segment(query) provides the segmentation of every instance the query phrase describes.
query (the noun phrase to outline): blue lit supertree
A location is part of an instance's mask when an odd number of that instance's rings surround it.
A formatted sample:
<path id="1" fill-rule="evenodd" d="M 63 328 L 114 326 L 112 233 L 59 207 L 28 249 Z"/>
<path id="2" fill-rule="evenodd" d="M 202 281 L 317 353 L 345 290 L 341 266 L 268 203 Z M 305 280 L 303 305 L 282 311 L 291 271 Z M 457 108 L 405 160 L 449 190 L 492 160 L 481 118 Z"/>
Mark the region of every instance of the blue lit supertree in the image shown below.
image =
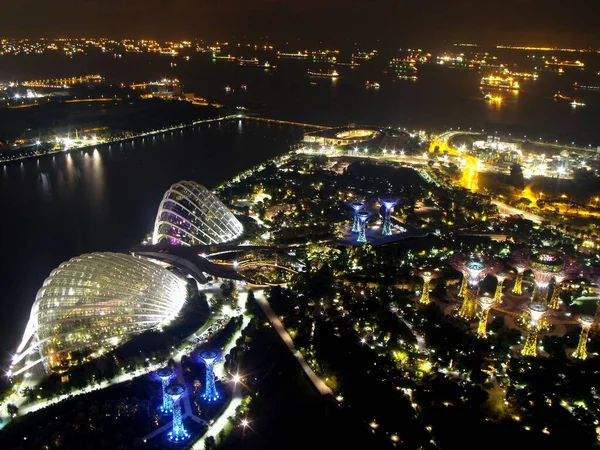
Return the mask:
<path id="1" fill-rule="evenodd" d="M 171 397 L 173 408 L 173 414 L 172 429 L 168 434 L 168 439 L 172 442 L 182 442 L 189 438 L 189 434 L 183 425 L 182 420 L 180 399 L 184 394 L 186 390 L 185 385 L 175 382 L 167 386 L 165 393 Z"/>
<path id="2" fill-rule="evenodd" d="M 358 216 L 358 212 L 362 209 L 363 205 L 363 203 L 358 201 L 354 201 L 350 203 L 350 207 L 352 208 L 354 212 L 353 217 L 353 222 L 351 231 L 355 233 L 359 233 L 360 231 L 360 225 Z"/>
<path id="3" fill-rule="evenodd" d="M 384 199 L 380 199 L 380 202 L 384 208 L 382 229 L 382 233 L 384 236 L 388 236 L 392 235 L 391 224 L 391 211 L 393 207 L 397 204 L 397 200 L 389 198 Z"/>
<path id="4" fill-rule="evenodd" d="M 361 243 L 365 243 L 367 242 L 366 235 L 366 223 L 369 217 L 369 213 L 365 211 L 361 211 L 356 215 L 358 215 L 359 223 L 359 234 L 357 240 L 357 242 Z"/>
<path id="5" fill-rule="evenodd" d="M 214 365 L 220 358 L 219 352 L 212 350 L 201 352 L 200 357 L 201 361 L 205 364 L 206 369 L 205 388 L 201 397 L 205 402 L 212 403 L 217 401 L 220 399 L 220 395 L 216 389 L 214 377 Z"/>
<path id="6" fill-rule="evenodd" d="M 159 409 L 162 414 L 169 414 L 172 410 L 172 400 L 170 396 L 166 393 L 166 389 L 173 374 L 173 370 L 168 367 L 157 370 L 156 375 L 160 378 L 162 387 L 162 395 L 163 399 L 162 404 Z"/>

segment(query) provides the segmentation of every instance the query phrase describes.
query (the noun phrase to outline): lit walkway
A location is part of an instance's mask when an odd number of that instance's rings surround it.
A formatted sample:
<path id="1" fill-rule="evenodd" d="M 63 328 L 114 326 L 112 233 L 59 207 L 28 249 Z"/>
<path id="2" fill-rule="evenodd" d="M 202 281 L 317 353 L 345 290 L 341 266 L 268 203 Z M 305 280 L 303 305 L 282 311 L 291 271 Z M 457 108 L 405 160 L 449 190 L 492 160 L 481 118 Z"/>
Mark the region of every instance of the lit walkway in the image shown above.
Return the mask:
<path id="1" fill-rule="evenodd" d="M 272 325 L 278 333 L 281 338 L 298 361 L 305 373 L 318 391 L 323 395 L 334 395 L 331 390 L 314 372 L 306 362 L 301 352 L 295 349 L 293 341 L 280 320 L 273 311 L 264 295 L 263 291 L 255 291 L 255 297 L 257 302 L 265 314 Z"/>

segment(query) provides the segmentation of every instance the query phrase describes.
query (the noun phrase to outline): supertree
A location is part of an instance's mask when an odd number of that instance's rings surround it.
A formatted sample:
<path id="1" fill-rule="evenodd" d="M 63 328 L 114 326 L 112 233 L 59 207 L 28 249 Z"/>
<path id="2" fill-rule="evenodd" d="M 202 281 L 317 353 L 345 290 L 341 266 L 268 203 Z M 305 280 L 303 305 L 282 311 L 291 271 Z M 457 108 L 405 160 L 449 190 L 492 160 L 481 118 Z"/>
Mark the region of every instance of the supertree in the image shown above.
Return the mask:
<path id="1" fill-rule="evenodd" d="M 572 357 L 583 360 L 587 358 L 587 343 L 589 335 L 590 330 L 594 323 L 594 317 L 586 315 L 578 317 L 578 321 L 581 327 L 581 331 L 580 336 L 577 347 Z"/>
<path id="2" fill-rule="evenodd" d="M 574 278 L 580 273 L 580 266 L 575 258 L 563 254 L 561 257 L 563 261 L 563 266 L 560 272 L 556 273 L 554 277 L 554 284 L 551 297 L 548 302 L 550 308 L 555 310 L 559 309 L 559 294 L 562 287 L 562 283 L 566 280 Z"/>
<path id="3" fill-rule="evenodd" d="M 381 199 L 380 198 L 380 202 L 383 208 L 383 216 L 382 231 L 382 235 L 387 236 L 392 235 L 391 222 L 391 212 L 392 208 L 399 202 L 395 199 L 389 198 Z"/>
<path id="4" fill-rule="evenodd" d="M 189 434 L 183 425 L 182 420 L 180 399 L 184 394 L 186 390 L 185 385 L 175 382 L 168 385 L 165 391 L 172 399 L 173 409 L 173 416 L 172 429 L 168 434 L 168 439 L 172 442 L 181 442 L 189 438 Z"/>
<path id="5" fill-rule="evenodd" d="M 358 212 L 363 208 L 364 204 L 363 202 L 357 201 L 353 201 L 349 203 L 350 206 L 353 210 L 353 222 L 352 226 L 351 231 L 355 233 L 359 233 L 360 231 L 360 226 L 358 216 Z"/>
<path id="6" fill-rule="evenodd" d="M 366 224 L 369 217 L 369 213 L 368 212 L 363 210 L 363 211 L 358 212 L 359 228 L 360 228 L 357 240 L 358 243 L 365 243 L 367 242 L 366 235 Z"/>
<path id="7" fill-rule="evenodd" d="M 583 277 L 588 281 L 594 284 L 598 287 L 600 287 L 600 267 L 586 267 L 583 272 Z M 596 302 L 596 306 L 595 319 L 596 322 L 600 321 L 600 302 Z"/>
<path id="8" fill-rule="evenodd" d="M 523 275 L 526 271 L 530 269 L 527 258 L 529 253 L 529 250 L 518 250 L 513 252 L 509 261 L 509 265 L 517 271 L 517 275 L 515 281 L 512 292 L 516 295 L 522 295 L 522 285 Z"/>
<path id="9" fill-rule="evenodd" d="M 541 320 L 548 310 L 548 306 L 542 303 L 531 302 L 528 306 L 529 320 L 527 337 L 522 351 L 522 355 L 536 357 L 537 355 L 537 338 Z"/>
<path id="10" fill-rule="evenodd" d="M 213 403 L 219 400 L 220 395 L 215 386 L 214 373 L 214 365 L 220 358 L 219 352 L 212 350 L 201 352 L 200 357 L 201 361 L 205 364 L 206 369 L 205 384 L 205 388 L 201 398 L 208 403 Z"/>
<path id="11" fill-rule="evenodd" d="M 497 279 L 497 284 L 494 296 L 494 300 L 496 303 L 500 303 L 502 299 L 501 300 L 502 294 L 503 284 L 505 280 L 508 276 L 508 273 L 507 273 L 503 271 L 496 273 L 495 275 Z"/>
<path id="12" fill-rule="evenodd" d="M 430 281 L 433 279 L 438 277 L 439 275 L 437 271 L 433 269 L 424 269 L 422 270 L 417 270 L 416 275 L 423 279 L 423 284 L 422 293 L 419 298 L 418 303 L 425 305 L 430 303 L 430 297 L 429 293 L 430 289 Z"/>
<path id="13" fill-rule="evenodd" d="M 156 375 L 158 376 L 161 381 L 163 398 L 162 405 L 158 408 L 162 414 L 169 414 L 172 410 L 172 401 L 171 397 L 167 394 L 166 389 L 174 373 L 172 369 L 168 367 L 164 367 L 156 371 Z"/>
<path id="14" fill-rule="evenodd" d="M 547 300 L 548 288 L 552 279 L 562 270 L 564 263 L 560 255 L 555 251 L 551 249 L 543 249 L 531 253 L 528 258 L 529 265 L 534 275 L 535 285 L 532 301 L 546 304 Z"/>
<path id="15" fill-rule="evenodd" d="M 487 338 L 487 325 L 489 313 L 490 310 L 496 302 L 493 297 L 485 296 L 479 297 L 479 304 L 481 308 L 481 312 L 477 332 L 477 336 L 480 338 Z"/>
<path id="16" fill-rule="evenodd" d="M 488 275 L 497 271 L 501 264 L 496 260 L 492 258 L 486 258 L 480 255 L 477 259 L 471 258 L 464 254 L 459 253 L 451 256 L 450 264 L 466 278 L 466 286 L 464 294 L 464 300 L 458 312 L 459 316 L 467 320 L 473 320 L 477 312 L 477 298 L 479 287 L 479 283 Z"/>

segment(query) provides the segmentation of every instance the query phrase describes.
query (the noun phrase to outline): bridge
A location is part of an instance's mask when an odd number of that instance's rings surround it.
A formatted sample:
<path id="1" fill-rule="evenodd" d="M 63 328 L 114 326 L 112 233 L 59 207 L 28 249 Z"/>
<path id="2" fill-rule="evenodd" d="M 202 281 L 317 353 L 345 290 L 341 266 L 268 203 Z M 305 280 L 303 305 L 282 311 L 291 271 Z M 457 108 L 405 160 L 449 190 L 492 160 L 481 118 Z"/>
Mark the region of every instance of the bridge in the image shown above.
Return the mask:
<path id="1" fill-rule="evenodd" d="M 313 124 L 289 121 L 276 119 L 253 116 L 243 115 L 242 118 L 250 120 L 263 121 L 261 122 L 275 123 L 285 125 L 289 125 L 301 127 L 306 128 L 311 128 L 323 130 L 332 129 L 333 127 L 326 126 Z"/>
<path id="2" fill-rule="evenodd" d="M 132 254 L 146 257 L 170 264 L 172 266 L 193 277 L 198 283 L 205 284 L 208 280 L 205 273 L 219 278 L 225 278 L 235 280 L 243 280 L 242 276 L 237 272 L 233 265 L 217 264 L 208 260 L 207 258 L 199 255 L 197 250 L 192 247 L 178 246 L 161 243 L 162 244 L 143 246 L 137 246 L 132 249 Z"/>

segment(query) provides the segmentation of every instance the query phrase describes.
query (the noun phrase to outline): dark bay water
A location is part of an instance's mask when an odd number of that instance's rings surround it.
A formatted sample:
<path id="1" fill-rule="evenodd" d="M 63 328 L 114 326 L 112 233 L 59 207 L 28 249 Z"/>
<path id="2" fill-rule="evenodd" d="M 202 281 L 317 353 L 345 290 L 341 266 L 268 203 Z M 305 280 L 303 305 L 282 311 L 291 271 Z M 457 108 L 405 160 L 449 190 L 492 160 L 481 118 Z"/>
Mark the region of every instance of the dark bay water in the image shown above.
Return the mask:
<path id="1" fill-rule="evenodd" d="M 138 243 L 152 229 L 157 208 L 164 192 L 173 183 L 183 179 L 194 180 L 210 188 L 230 179 L 238 173 L 286 151 L 299 134 L 297 128 L 253 122 L 232 121 L 205 125 L 152 138 L 83 152 L 79 151 L 9 164 L 0 168 L 0 208 L 2 212 L 0 239 L 0 300 L 1 360 L 17 345 L 37 291 L 52 269 L 74 256 L 92 251 L 127 251 L 132 244 Z"/>

